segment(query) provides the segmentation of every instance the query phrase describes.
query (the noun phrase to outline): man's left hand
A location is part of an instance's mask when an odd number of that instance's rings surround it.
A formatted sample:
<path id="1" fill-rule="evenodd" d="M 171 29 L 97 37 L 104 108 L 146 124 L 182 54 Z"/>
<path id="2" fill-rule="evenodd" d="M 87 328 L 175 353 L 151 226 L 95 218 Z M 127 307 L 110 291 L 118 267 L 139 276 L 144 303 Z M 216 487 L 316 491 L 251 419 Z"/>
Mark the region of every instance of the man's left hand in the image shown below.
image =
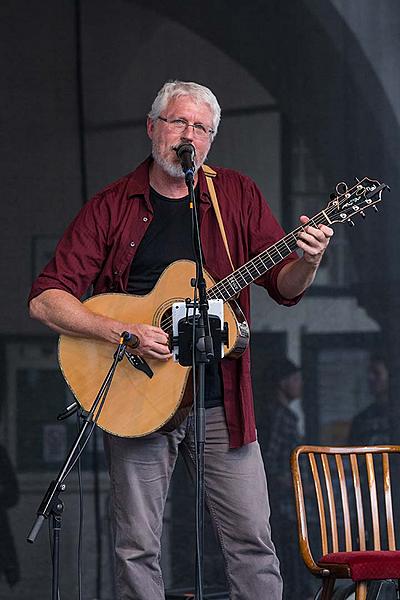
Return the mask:
<path id="1" fill-rule="evenodd" d="M 299 234 L 297 244 L 299 248 L 303 250 L 303 259 L 308 263 L 316 267 L 318 267 L 324 253 L 334 232 L 333 229 L 325 225 L 320 225 L 316 227 L 310 225 L 305 227 L 303 231 Z M 299 220 L 304 227 L 309 221 L 309 217 L 302 215 Z"/>

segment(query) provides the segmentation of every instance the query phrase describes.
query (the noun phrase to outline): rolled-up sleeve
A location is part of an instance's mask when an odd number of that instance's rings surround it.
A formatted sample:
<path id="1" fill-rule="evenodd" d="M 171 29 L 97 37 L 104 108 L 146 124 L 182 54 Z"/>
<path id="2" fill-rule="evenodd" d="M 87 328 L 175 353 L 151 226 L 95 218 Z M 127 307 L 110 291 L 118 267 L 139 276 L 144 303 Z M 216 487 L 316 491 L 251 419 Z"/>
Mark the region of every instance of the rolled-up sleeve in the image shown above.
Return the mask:
<path id="1" fill-rule="evenodd" d="M 58 244 L 54 256 L 33 283 L 28 299 L 28 302 L 46 290 L 51 289 L 57 289 L 65 291 L 79 298 L 83 295 L 95 280 L 104 262 L 107 236 L 107 223 L 109 222 L 108 207 L 102 200 L 100 196 L 96 196 L 84 206 L 66 230 Z"/>
<path id="2" fill-rule="evenodd" d="M 249 192 L 252 201 L 249 204 L 250 213 L 249 218 L 249 229 L 248 234 L 249 238 L 249 252 L 252 258 L 258 255 L 264 250 L 275 244 L 285 236 L 285 232 L 274 216 L 269 206 L 265 200 L 257 186 L 251 181 Z M 292 252 L 286 257 L 255 281 L 256 285 L 261 285 L 267 289 L 269 295 L 278 303 L 287 306 L 295 305 L 302 298 L 303 293 L 289 300 L 280 294 L 278 286 L 278 276 L 280 272 L 285 265 L 298 259 L 296 252 Z"/>

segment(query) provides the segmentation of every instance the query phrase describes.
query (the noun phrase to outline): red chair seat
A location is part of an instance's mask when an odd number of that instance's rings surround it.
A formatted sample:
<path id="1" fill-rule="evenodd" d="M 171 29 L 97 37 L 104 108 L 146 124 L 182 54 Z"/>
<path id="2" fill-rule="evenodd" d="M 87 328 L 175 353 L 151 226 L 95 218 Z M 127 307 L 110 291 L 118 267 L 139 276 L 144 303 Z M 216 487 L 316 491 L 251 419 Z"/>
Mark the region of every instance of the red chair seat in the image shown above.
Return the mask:
<path id="1" fill-rule="evenodd" d="M 355 551 L 353 552 L 343 552 L 331 553 L 323 556 L 317 563 L 325 566 L 338 564 L 348 566 L 352 577 L 353 581 L 371 580 L 400 579 L 400 551 Z"/>

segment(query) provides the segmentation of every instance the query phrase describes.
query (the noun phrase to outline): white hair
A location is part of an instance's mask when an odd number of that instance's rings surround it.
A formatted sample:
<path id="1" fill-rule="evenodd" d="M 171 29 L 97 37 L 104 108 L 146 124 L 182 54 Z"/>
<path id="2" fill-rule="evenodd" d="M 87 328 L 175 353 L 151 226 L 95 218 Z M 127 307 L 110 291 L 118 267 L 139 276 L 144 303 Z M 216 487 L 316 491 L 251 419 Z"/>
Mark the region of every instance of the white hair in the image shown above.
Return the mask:
<path id="1" fill-rule="evenodd" d="M 159 91 L 147 116 L 152 120 L 156 120 L 166 108 L 172 98 L 188 96 L 198 104 L 205 103 L 209 105 L 213 115 L 212 130 L 213 128 L 212 140 L 216 136 L 221 116 L 221 109 L 216 97 L 210 89 L 194 82 L 188 82 L 176 80 L 166 82 Z"/>

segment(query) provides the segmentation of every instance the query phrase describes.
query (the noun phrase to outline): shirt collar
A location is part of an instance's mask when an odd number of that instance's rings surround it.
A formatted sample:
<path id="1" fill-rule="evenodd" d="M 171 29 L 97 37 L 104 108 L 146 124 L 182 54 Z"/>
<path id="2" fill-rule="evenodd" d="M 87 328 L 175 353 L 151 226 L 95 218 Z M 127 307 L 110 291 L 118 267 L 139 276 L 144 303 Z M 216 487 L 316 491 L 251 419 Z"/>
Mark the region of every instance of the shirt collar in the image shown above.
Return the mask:
<path id="1" fill-rule="evenodd" d="M 129 198 L 135 196 L 140 195 L 148 199 L 150 186 L 149 179 L 149 169 L 150 165 L 154 158 L 150 155 L 131 173 L 127 187 L 127 194 Z M 210 204 L 210 197 L 207 184 L 206 177 L 202 169 L 199 169 L 198 174 L 198 181 L 200 201 Z"/>
<path id="2" fill-rule="evenodd" d="M 147 197 L 148 197 L 150 184 L 149 183 L 149 168 L 151 163 L 153 159 L 150 154 L 130 175 L 127 187 L 127 194 L 129 198 L 133 196 L 141 195 Z"/>

